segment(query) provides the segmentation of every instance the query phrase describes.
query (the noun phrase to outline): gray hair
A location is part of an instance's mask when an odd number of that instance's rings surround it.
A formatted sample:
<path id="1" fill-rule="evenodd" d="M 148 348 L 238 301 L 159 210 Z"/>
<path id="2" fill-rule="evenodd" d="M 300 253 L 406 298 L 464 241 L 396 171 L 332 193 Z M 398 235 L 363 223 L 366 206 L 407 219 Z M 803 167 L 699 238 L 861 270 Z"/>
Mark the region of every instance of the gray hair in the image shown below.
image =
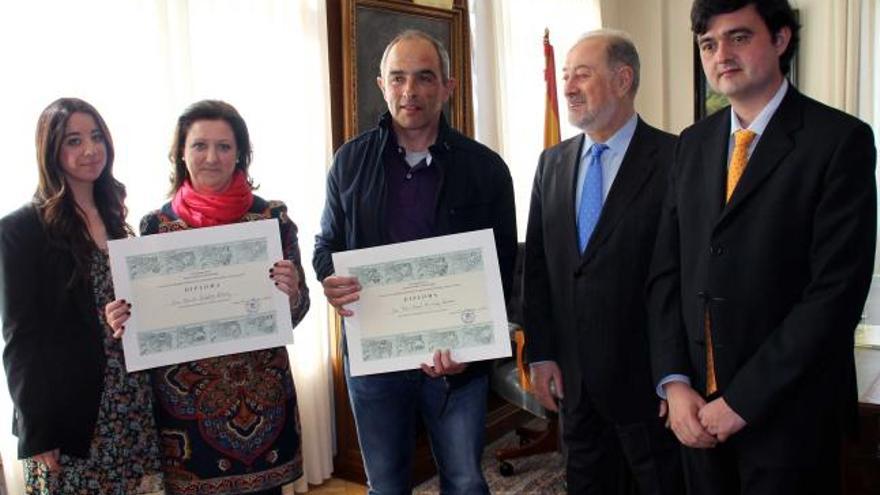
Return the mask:
<path id="1" fill-rule="evenodd" d="M 575 46 L 588 39 L 600 38 L 607 41 L 607 62 L 609 67 L 618 68 L 621 66 L 629 66 L 633 71 L 633 80 L 631 92 L 634 96 L 638 90 L 640 79 L 640 62 L 637 50 L 629 34 L 623 31 L 611 29 L 600 29 L 584 33 L 573 46 Z"/>
<path id="2" fill-rule="evenodd" d="M 380 64 L 380 76 L 382 76 L 385 68 L 387 59 L 392 48 L 398 43 L 405 40 L 420 39 L 430 42 L 434 47 L 440 60 L 442 81 L 447 82 L 450 76 L 450 59 L 448 51 L 441 42 L 432 36 L 422 31 L 414 29 L 408 29 L 401 32 L 389 42 L 384 51 Z"/>

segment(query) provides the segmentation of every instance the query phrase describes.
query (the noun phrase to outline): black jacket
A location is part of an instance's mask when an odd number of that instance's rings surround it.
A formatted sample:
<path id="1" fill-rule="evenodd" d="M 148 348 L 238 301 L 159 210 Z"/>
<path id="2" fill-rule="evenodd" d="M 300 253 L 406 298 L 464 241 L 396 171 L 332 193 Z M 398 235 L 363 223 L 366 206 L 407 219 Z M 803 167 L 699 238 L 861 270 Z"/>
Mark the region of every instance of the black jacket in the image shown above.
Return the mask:
<path id="1" fill-rule="evenodd" d="M 509 170 L 501 158 L 488 148 L 452 129 L 442 116 L 437 141 L 429 149 L 433 157 L 432 165 L 439 167 L 441 178 L 435 213 L 436 236 L 445 235 L 489 228 L 493 229 L 505 295 L 510 295 L 517 244 L 513 185 Z M 380 119 L 379 125 L 344 144 L 337 152 L 328 175 L 326 201 L 321 221 L 321 232 L 316 238 L 313 265 L 320 281 L 334 273 L 331 254 L 335 252 L 384 245 L 391 242 L 384 220 L 386 216 L 386 189 L 383 153 L 392 135 L 390 114 L 386 112 Z"/>
<path id="2" fill-rule="evenodd" d="M 65 454 L 83 457 L 88 456 L 97 417 L 103 382 L 103 370 L 106 361 L 102 341 L 102 333 L 89 281 L 77 279 L 70 285 L 74 270 L 74 260 L 70 250 L 50 242 L 35 205 L 29 204 L 0 219 L 0 315 L 3 321 L 3 337 L 6 343 L 3 356 L 7 379 L 14 406 L 13 431 L 19 438 L 18 455 L 24 458 L 57 448 Z"/>
<path id="3" fill-rule="evenodd" d="M 575 196 L 583 135 L 569 139 L 543 152 L 535 176 L 526 245 L 524 295 L 528 354 L 531 361 L 556 360 L 562 371 L 567 407 L 574 407 L 581 398 L 581 382 L 589 392 L 588 401 L 605 418 L 621 425 L 656 419 L 658 399 L 651 376 L 645 289 L 661 205 L 666 190 L 675 137 L 652 127 L 639 120 L 587 248 L 580 254 L 577 245 Z"/>
<path id="4" fill-rule="evenodd" d="M 857 402 L 853 348 L 854 333 L 868 292 L 874 258 L 876 229 L 875 150 L 871 128 L 856 119 L 800 94 L 791 86 L 766 127 L 729 202 L 724 200 L 731 109 L 726 108 L 683 131 L 676 150 L 669 189 L 661 215 L 649 286 L 649 314 L 651 325 L 651 351 L 655 382 L 673 373 L 688 375 L 696 391 L 706 390 L 704 314 L 710 312 L 717 388 L 729 406 L 749 424 L 727 442 L 757 466 L 809 465 L 839 443 L 838 426 L 854 420 Z"/>

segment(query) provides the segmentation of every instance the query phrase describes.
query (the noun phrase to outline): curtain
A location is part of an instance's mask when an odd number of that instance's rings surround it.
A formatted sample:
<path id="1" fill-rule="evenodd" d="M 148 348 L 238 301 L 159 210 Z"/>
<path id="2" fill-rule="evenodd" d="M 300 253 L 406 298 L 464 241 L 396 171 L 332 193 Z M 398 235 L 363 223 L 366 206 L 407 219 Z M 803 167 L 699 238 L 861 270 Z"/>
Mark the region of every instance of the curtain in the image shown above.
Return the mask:
<path id="1" fill-rule="evenodd" d="M 220 98 L 234 105 L 247 121 L 255 150 L 251 171 L 262 197 L 286 201 L 291 219 L 299 226 L 299 239 L 313 304 L 309 315 L 295 330 L 295 342 L 290 352 L 302 423 L 305 474 L 296 491 L 306 490 L 306 482 L 321 483 L 332 473 L 333 418 L 327 318 L 323 295 L 311 269 L 313 241 L 323 204 L 325 172 L 331 152 L 325 0 L 80 0 L 75 2 L 39 0 L 28 2 L 7 2 L 0 7 L 0 63 L 4 74 L 0 81 L 3 115 L 0 125 L 6 169 L 0 185 L 0 216 L 28 201 L 35 188 L 34 132 L 39 111 L 60 96 L 78 96 L 95 105 L 108 123 L 116 147 L 115 176 L 128 186 L 129 223 L 136 227 L 141 216 L 165 202 L 170 170 L 167 154 L 176 117 L 189 104 L 203 98 Z M 21 464 L 15 460 L 15 440 L 10 433 L 11 405 L 3 377 L 0 393 L 0 449 L 10 493 L 23 493 Z"/>
<path id="2" fill-rule="evenodd" d="M 878 131 L 880 127 L 880 77 L 875 73 L 880 66 L 880 0 L 864 0 L 862 7 L 861 19 L 862 47 L 861 62 L 862 70 L 860 87 L 861 91 L 860 98 L 859 116 L 871 124 L 875 132 L 875 140 L 880 148 L 880 135 Z"/>
<path id="3" fill-rule="evenodd" d="M 601 27 L 600 0 L 545 0 L 539 3 L 528 0 L 508 0 L 501 2 L 470 0 L 473 48 L 475 119 L 477 140 L 496 150 L 503 157 L 511 171 L 515 189 L 519 237 L 524 240 L 534 173 L 539 155 L 543 149 L 544 101 L 545 97 L 543 37 L 545 28 L 549 29 L 551 42 L 555 49 L 560 107 L 564 107 L 565 100 L 561 74 L 567 52 L 582 33 Z M 563 140 L 581 131 L 567 124 L 566 111 L 561 108 L 561 132 Z"/>
<path id="4" fill-rule="evenodd" d="M 880 12 L 880 0 L 862 0 L 860 16 L 860 62 L 858 116 L 870 124 L 874 130 L 875 148 L 880 149 L 880 80 L 875 71 L 880 65 Z M 880 276 L 880 242 L 875 252 L 874 279 L 864 313 L 871 324 L 880 324 Z M 877 185 L 880 190 L 880 175 L 877 175 Z M 880 198 L 878 198 L 878 210 L 880 210 Z M 880 231 L 880 223 L 877 230 Z"/>
<path id="5" fill-rule="evenodd" d="M 876 0 L 842 0 L 837 2 L 808 4 L 802 9 L 801 52 L 798 56 L 807 71 L 804 89 L 810 95 L 832 106 L 868 121 L 873 113 L 873 85 L 875 61 L 874 41 Z M 827 64 L 814 64 L 816 56 L 828 60 Z"/>

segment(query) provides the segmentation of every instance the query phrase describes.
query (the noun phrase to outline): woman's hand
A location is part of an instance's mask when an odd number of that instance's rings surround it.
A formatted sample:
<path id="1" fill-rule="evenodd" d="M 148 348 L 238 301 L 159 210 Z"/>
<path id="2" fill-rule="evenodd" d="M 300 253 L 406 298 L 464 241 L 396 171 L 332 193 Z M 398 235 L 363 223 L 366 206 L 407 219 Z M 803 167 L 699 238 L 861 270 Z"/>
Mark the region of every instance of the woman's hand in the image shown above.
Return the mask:
<path id="1" fill-rule="evenodd" d="M 280 260 L 273 265 L 269 272 L 269 276 L 274 282 L 277 287 L 288 296 L 292 301 L 299 297 L 299 288 L 300 278 L 299 273 L 291 260 Z"/>
<path id="2" fill-rule="evenodd" d="M 33 461 L 40 463 L 46 466 L 50 472 L 61 472 L 61 466 L 59 460 L 60 452 L 58 448 L 50 451 L 39 454 L 32 457 Z"/>
<path id="3" fill-rule="evenodd" d="M 105 307 L 105 318 L 108 324 L 113 331 L 113 337 L 118 339 L 121 338 L 125 330 L 124 324 L 129 318 L 131 314 L 130 310 L 132 305 L 123 299 L 118 299 L 108 303 Z"/>

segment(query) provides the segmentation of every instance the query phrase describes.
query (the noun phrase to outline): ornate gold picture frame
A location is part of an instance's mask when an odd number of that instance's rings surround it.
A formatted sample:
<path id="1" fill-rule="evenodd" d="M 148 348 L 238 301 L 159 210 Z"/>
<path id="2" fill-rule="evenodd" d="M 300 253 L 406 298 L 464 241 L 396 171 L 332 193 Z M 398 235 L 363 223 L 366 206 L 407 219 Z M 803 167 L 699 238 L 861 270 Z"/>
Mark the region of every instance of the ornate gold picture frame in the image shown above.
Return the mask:
<path id="1" fill-rule="evenodd" d="M 450 124 L 466 135 L 473 135 L 473 122 L 471 110 L 470 50 L 467 11 L 459 6 L 446 9 L 418 5 L 402 0 L 343 0 L 342 10 L 343 99 L 345 139 L 349 139 L 376 125 L 378 118 L 387 108 L 376 81 L 384 48 L 397 34 L 406 29 L 418 29 L 430 34 L 442 42 L 450 53 L 450 76 L 458 81 L 445 111 Z"/>

